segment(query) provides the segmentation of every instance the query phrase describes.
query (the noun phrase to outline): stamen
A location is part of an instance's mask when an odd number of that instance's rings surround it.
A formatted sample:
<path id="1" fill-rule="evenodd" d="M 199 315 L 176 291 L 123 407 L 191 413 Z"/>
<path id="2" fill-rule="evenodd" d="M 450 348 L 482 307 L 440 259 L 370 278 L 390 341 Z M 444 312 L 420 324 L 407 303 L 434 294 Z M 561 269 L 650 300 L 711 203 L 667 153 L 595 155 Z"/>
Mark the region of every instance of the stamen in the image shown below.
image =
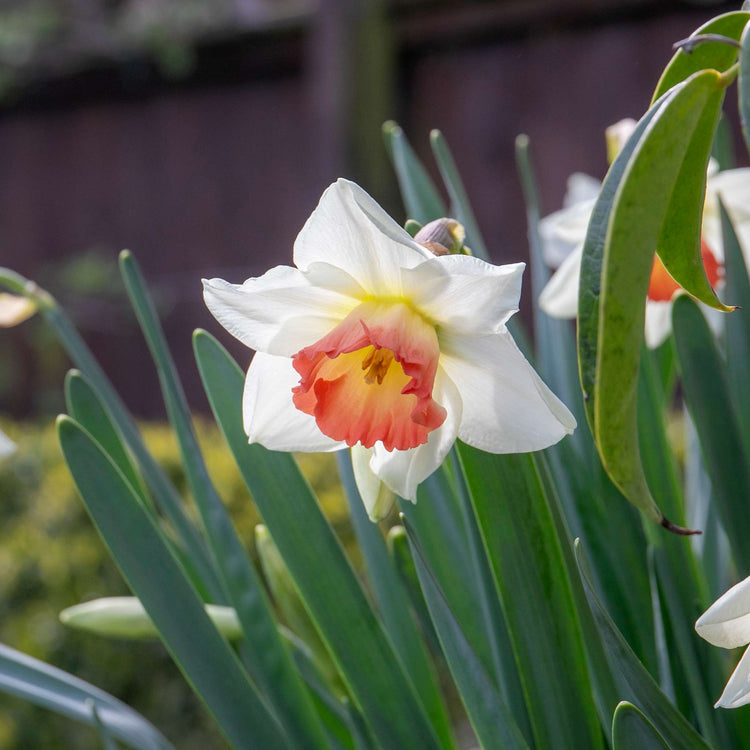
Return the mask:
<path id="1" fill-rule="evenodd" d="M 373 347 L 370 352 L 364 359 L 362 363 L 362 370 L 367 370 L 364 378 L 366 383 L 371 385 L 376 381 L 380 386 L 393 360 L 393 354 L 389 349 Z"/>

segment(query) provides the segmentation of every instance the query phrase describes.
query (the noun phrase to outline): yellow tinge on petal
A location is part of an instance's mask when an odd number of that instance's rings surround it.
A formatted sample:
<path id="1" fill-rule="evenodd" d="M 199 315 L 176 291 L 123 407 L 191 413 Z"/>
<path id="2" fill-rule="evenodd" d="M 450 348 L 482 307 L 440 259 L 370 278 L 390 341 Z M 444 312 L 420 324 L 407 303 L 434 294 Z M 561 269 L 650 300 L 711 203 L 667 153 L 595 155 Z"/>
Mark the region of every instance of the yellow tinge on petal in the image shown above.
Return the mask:
<path id="1" fill-rule="evenodd" d="M 36 303 L 32 300 L 26 297 L 5 293 L 0 293 L 0 327 L 8 328 L 20 324 L 35 314 L 37 307 Z"/>

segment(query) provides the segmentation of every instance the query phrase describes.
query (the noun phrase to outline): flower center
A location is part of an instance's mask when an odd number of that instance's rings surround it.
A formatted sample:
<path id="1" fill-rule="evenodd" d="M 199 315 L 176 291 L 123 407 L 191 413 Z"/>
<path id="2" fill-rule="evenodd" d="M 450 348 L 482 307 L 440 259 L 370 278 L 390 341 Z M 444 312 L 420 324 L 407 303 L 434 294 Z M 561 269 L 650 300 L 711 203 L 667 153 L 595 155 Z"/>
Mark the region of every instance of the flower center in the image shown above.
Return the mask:
<path id="1" fill-rule="evenodd" d="M 406 450 L 425 443 L 430 432 L 440 426 L 446 418 L 446 410 L 432 399 L 432 390 L 440 353 L 435 329 L 403 302 L 367 302 L 358 306 L 334 329 L 319 341 L 294 355 L 293 364 L 300 376 L 299 385 L 293 389 L 294 404 L 298 409 L 315 417 L 319 429 L 333 439 L 343 441 L 351 446 L 359 443 L 368 448 L 380 440 L 387 450 Z"/>
<path id="2" fill-rule="evenodd" d="M 655 254 L 648 292 L 648 299 L 652 301 L 670 301 L 676 292 L 680 290 L 680 286 L 669 273 L 657 255 Z M 723 278 L 724 272 L 723 265 L 719 262 L 708 244 L 702 238 L 701 243 L 701 255 L 708 280 L 712 288 L 716 288 Z"/>

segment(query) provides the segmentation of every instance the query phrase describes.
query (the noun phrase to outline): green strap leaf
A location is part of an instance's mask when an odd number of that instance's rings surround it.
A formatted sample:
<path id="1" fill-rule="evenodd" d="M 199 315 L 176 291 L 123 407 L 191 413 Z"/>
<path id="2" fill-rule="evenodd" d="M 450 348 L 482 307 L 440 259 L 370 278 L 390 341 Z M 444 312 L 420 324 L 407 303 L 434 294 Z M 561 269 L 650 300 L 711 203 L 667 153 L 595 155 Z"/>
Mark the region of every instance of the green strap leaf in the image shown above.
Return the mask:
<path id="1" fill-rule="evenodd" d="M 157 729 L 136 711 L 107 693 L 76 677 L 0 643 L 0 692 L 5 692 L 93 727 L 98 723 L 113 737 L 137 750 L 171 750 L 172 746 Z"/>
<path id="2" fill-rule="evenodd" d="M 697 429 L 703 455 L 721 518 L 741 577 L 750 576 L 750 546 L 746 543 L 750 536 L 750 516 L 747 512 L 746 502 L 750 495 L 750 472 L 745 456 L 742 434 L 738 425 L 734 406 L 730 397 L 725 369 L 712 334 L 702 313 L 693 300 L 685 295 L 675 300 L 673 307 L 673 326 L 677 352 L 686 403 Z"/>
<path id="3" fill-rule="evenodd" d="M 670 750 L 669 746 L 653 725 L 639 709 L 631 703 L 624 701 L 618 704 L 614 714 L 612 724 L 613 750 L 631 750 L 635 748 L 642 750 Z"/>
<path id="4" fill-rule="evenodd" d="M 139 463 L 143 476 L 154 495 L 154 502 L 170 521 L 186 554 L 198 577 L 201 595 L 222 603 L 224 595 L 203 538 L 187 514 L 181 497 L 172 483 L 146 447 L 135 421 L 83 339 L 58 303 L 46 292 L 14 272 L 0 267 L 0 284 L 18 293 L 27 295 L 36 302 L 45 321 L 52 329 L 71 359 L 92 385 Z"/>
<path id="5" fill-rule="evenodd" d="M 412 529 L 408 537 L 419 580 L 434 624 L 450 669 L 477 737 L 485 750 L 527 750 L 528 746 L 510 711 L 470 645 L 452 613 L 444 596 L 427 564 Z"/>
<path id="6" fill-rule="evenodd" d="M 391 159 L 398 182 L 403 202 L 405 206 L 408 218 L 423 225 L 433 220 L 447 216 L 447 209 L 437 190 L 423 165 L 414 152 L 402 130 L 395 122 L 389 121 L 383 124 L 383 133 L 387 151 Z"/>
<path id="7" fill-rule="evenodd" d="M 658 83 L 652 98 L 652 104 L 671 88 L 699 71 L 711 68 L 720 72 L 726 71 L 736 62 L 738 51 L 735 46 L 717 41 L 705 41 L 686 48 L 679 49 L 665 69 Z M 692 33 L 690 39 L 708 34 L 719 35 L 735 40 L 739 40 L 747 23 L 750 19 L 750 13 L 743 11 L 734 11 L 715 17 Z"/>
<path id="8" fill-rule="evenodd" d="M 88 511 L 134 594 L 140 599 L 179 668 L 214 717 L 230 743 L 237 748 L 261 747 L 288 748 L 290 744 L 280 725 L 260 698 L 229 645 L 218 632 L 205 611 L 201 601 L 123 475 L 86 431 L 70 418 L 58 418 L 58 434 L 64 457 Z"/>
<path id="9" fill-rule="evenodd" d="M 302 748 L 324 748 L 325 739 L 308 694 L 279 635 L 272 611 L 259 577 L 250 561 L 208 473 L 196 436 L 186 398 L 163 332 L 140 270 L 132 254 L 125 250 L 120 256 L 120 267 L 127 290 L 156 366 L 169 418 L 177 437 L 186 477 L 200 514 L 214 561 L 230 603 L 236 611 L 246 637 L 240 646 L 240 653 L 249 672 L 286 726 L 295 744 Z"/>
<path id="10" fill-rule="evenodd" d="M 715 105 L 715 94 L 723 85 L 716 71 L 704 71 L 691 77 L 659 108 L 632 155 L 617 191 L 607 232 L 602 265 L 594 391 L 594 433 L 603 463 L 613 481 L 625 495 L 651 519 L 669 528 L 686 533 L 666 520 L 652 497 L 642 469 L 637 433 L 637 376 L 644 337 L 645 305 L 655 249 L 664 230 L 665 218 L 670 218 L 670 206 L 676 194 L 693 188 L 702 193 L 706 165 L 686 156 L 694 143 L 693 137 L 704 125 L 703 113 Z M 687 159 L 698 174 L 692 174 L 692 185 L 676 191 L 678 182 L 687 178 L 683 168 Z"/>
<path id="11" fill-rule="evenodd" d="M 491 260 L 472 209 L 462 180 L 446 140 L 440 131 L 434 129 L 430 135 L 430 142 L 442 177 L 451 199 L 451 207 L 456 219 L 463 225 L 466 231 L 466 243 L 476 256 L 486 261 Z"/>
<path id="12" fill-rule="evenodd" d="M 580 624 L 561 546 L 562 541 L 557 534 L 543 487 L 531 454 L 490 455 L 460 443 L 458 450 L 484 543 L 492 568 L 519 668 L 524 693 L 537 746 L 545 748 L 598 748 L 602 746 L 602 738 L 587 667 Z"/>
<path id="13" fill-rule="evenodd" d="M 263 519 L 320 633 L 371 730 L 383 747 L 411 747 L 433 750 L 441 746 L 389 642 L 347 560 L 339 542 L 290 454 L 270 451 L 257 444 L 249 445 L 243 427 L 241 406 L 244 378 L 242 371 L 222 346 L 206 332 L 198 331 L 193 338 L 196 357 L 211 407 Z"/>
<path id="14" fill-rule="evenodd" d="M 340 451 L 337 455 L 339 471 L 349 506 L 351 519 L 366 565 L 368 578 L 386 631 L 398 656 L 415 688 L 416 692 L 444 746 L 451 748 L 453 744 L 447 711 L 439 691 L 437 679 L 424 644 L 417 630 L 410 610 L 408 598 L 396 571 L 379 527 L 369 520 L 357 488 L 348 451 Z"/>
<path id="15" fill-rule="evenodd" d="M 663 736 L 672 750 L 712 750 L 703 738 L 699 735 L 670 701 L 638 659 L 613 622 L 597 597 L 582 545 L 577 539 L 575 546 L 576 558 L 591 612 L 598 627 L 609 662 L 623 698 L 636 704 Z"/>
<path id="16" fill-rule="evenodd" d="M 722 202 L 719 196 L 720 213 L 722 225 L 726 275 L 726 294 L 740 306 L 731 315 L 725 316 L 727 370 L 729 386 L 737 410 L 739 427 L 743 432 L 746 454 L 750 462 L 750 390 L 747 386 L 750 381 L 750 279 L 738 238 Z"/>

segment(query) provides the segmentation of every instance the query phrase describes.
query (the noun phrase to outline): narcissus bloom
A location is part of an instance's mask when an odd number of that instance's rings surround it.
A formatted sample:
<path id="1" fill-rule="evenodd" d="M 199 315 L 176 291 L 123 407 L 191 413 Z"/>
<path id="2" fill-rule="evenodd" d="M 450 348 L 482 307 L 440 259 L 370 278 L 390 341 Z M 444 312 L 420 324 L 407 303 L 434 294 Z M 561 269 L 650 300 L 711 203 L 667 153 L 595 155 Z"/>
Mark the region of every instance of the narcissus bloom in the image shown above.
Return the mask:
<path id="1" fill-rule="evenodd" d="M 695 628 L 699 635 L 713 645 L 729 649 L 736 648 L 750 644 L 750 576 L 731 588 L 714 603 L 696 622 Z M 743 655 L 715 706 L 727 708 L 736 708 L 750 703 L 750 647 Z"/>
<path id="2" fill-rule="evenodd" d="M 573 318 L 577 315 L 578 289 L 582 251 L 589 219 L 594 206 L 600 183 L 588 175 L 576 174 L 570 177 L 564 208 L 542 219 L 540 225 L 545 263 L 557 269 L 539 297 L 540 308 L 550 316 L 560 318 Z M 719 194 L 733 223 L 746 256 L 746 265 L 750 256 L 750 169 L 735 169 L 712 174 L 708 176 L 702 228 L 702 256 L 708 280 L 715 290 L 723 283 L 723 247 L 718 198 Z M 668 336 L 671 330 L 671 304 L 675 295 L 683 291 L 670 276 L 659 259 L 655 256 L 646 307 L 645 339 L 650 349 L 659 346 Z"/>
<path id="3" fill-rule="evenodd" d="M 247 374 L 243 400 L 244 426 L 250 441 L 275 450 L 316 452 L 352 448 L 355 477 L 371 518 L 383 516 L 389 508 L 386 489 L 414 502 L 418 485 L 439 466 L 457 437 L 478 448 L 495 453 L 535 451 L 555 443 L 576 427 L 571 413 L 544 384 L 516 346 L 505 325 L 518 308 L 524 264 L 496 266 L 466 255 L 435 256 L 395 223 L 367 193 L 351 182 L 340 180 L 327 189 L 294 243 L 294 267 L 279 266 L 238 286 L 219 279 L 204 280 L 204 298 L 213 315 L 231 334 L 256 351 Z"/>

